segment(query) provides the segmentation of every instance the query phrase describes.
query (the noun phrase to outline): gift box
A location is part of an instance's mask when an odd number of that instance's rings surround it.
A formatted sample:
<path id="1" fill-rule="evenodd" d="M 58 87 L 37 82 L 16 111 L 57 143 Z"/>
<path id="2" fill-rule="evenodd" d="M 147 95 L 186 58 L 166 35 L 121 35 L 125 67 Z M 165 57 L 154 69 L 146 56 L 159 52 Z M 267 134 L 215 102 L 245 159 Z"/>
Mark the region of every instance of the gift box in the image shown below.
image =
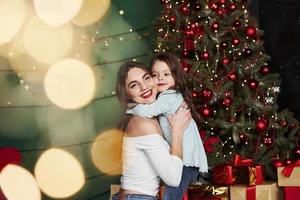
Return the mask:
<path id="1" fill-rule="evenodd" d="M 113 195 L 119 192 L 120 188 L 120 185 L 112 184 L 110 187 L 110 200 L 112 196 Z"/>
<path id="2" fill-rule="evenodd" d="M 300 186 L 293 186 L 291 187 L 283 187 L 284 199 L 287 200 L 299 200 L 300 194 Z"/>
<path id="3" fill-rule="evenodd" d="M 290 165 L 283 167 L 279 167 L 277 168 L 278 186 L 300 186 L 300 162 L 298 159 L 298 161 Z"/>
<path id="4" fill-rule="evenodd" d="M 188 196 L 188 200 L 229 200 L 229 187 L 227 186 L 211 185 L 204 184 L 200 185 L 191 185 L 189 186 L 187 196 Z"/>
<path id="5" fill-rule="evenodd" d="M 264 181 L 264 171 L 263 166 L 259 165 L 249 166 L 242 166 L 222 165 L 218 165 L 213 168 L 213 181 L 215 184 L 226 185 L 244 184 L 249 185 L 253 185 L 262 184 Z"/>
<path id="6" fill-rule="evenodd" d="M 271 182 L 266 182 L 262 184 L 254 186 L 238 185 L 230 186 L 230 199 L 233 200 L 279 200 L 279 190 L 277 186 L 277 183 Z"/>
<path id="7" fill-rule="evenodd" d="M 244 184 L 249 185 L 253 185 L 262 184 L 264 181 L 264 169 L 262 165 L 258 165 L 254 164 L 252 159 L 242 159 L 240 155 L 236 154 L 233 158 L 234 159 L 230 162 L 232 163 L 226 164 L 218 165 L 213 168 L 213 182 L 216 184 L 225 185 Z"/>

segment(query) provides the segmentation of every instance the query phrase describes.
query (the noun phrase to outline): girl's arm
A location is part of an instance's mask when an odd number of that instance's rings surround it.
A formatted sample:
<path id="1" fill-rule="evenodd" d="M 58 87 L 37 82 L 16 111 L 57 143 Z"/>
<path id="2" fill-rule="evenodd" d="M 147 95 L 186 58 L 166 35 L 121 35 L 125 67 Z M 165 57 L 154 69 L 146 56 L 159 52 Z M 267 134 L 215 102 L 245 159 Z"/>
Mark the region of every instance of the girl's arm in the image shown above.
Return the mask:
<path id="1" fill-rule="evenodd" d="M 152 117 L 164 114 L 167 115 L 174 114 L 178 109 L 183 100 L 183 98 L 181 94 L 175 91 L 174 92 L 170 91 L 166 91 L 165 93 L 160 94 L 154 103 L 150 104 L 140 104 L 136 105 L 133 109 L 127 110 L 127 113 L 130 114 L 147 117 L 148 118 L 152 118 Z"/>

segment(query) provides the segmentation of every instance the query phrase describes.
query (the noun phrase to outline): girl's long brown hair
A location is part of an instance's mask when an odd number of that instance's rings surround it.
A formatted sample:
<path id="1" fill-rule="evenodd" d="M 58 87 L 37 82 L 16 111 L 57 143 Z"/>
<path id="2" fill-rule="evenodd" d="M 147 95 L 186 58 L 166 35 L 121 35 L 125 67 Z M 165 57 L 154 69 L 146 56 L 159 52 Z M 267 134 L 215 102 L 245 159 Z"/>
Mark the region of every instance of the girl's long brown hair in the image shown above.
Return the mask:
<path id="1" fill-rule="evenodd" d="M 173 77 L 175 81 L 175 85 L 174 89 L 178 90 L 183 96 L 191 111 L 192 116 L 195 121 L 196 121 L 198 125 L 202 122 L 201 118 L 197 112 L 193 103 L 192 98 L 191 91 L 188 85 L 188 81 L 187 76 L 183 70 L 183 69 L 178 57 L 173 54 L 169 52 L 162 52 L 157 54 L 152 58 L 152 59 L 150 64 L 151 70 L 156 61 L 166 62 L 165 63 L 167 64 L 171 71 Z"/>

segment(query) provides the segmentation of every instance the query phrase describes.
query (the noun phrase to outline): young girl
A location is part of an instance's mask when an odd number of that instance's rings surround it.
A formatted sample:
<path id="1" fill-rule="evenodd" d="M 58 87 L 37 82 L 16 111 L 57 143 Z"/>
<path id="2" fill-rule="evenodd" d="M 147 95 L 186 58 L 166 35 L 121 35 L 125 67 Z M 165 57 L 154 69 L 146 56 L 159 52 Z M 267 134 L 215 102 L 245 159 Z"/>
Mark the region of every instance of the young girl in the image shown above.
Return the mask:
<path id="1" fill-rule="evenodd" d="M 143 116 L 150 118 L 157 116 L 165 139 L 170 145 L 172 140 L 171 130 L 166 116 L 174 114 L 178 109 L 183 101 L 187 103 L 192 113 L 192 115 L 195 119 L 195 110 L 191 100 L 191 96 L 188 90 L 185 76 L 178 58 L 170 53 L 159 53 L 152 59 L 151 68 L 153 77 L 160 93 L 155 102 L 150 104 L 137 104 L 127 111 L 128 114 Z M 207 159 L 199 133 L 197 126 L 194 120 L 192 119 L 188 127 L 185 129 L 183 141 L 183 164 L 184 164 L 181 181 L 178 187 L 167 186 L 163 198 L 165 200 L 176 200 L 182 199 L 183 194 L 188 187 L 189 183 L 197 178 L 199 172 L 207 172 L 208 168 Z"/>

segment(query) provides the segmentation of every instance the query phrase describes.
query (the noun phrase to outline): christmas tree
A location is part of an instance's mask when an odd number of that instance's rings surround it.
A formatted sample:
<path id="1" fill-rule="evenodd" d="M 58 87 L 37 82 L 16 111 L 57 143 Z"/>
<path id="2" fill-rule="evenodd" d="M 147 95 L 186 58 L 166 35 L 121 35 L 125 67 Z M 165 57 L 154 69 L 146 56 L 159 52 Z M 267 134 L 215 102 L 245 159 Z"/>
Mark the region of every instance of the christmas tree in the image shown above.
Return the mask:
<path id="1" fill-rule="evenodd" d="M 163 7 L 161 14 L 157 21 L 155 28 L 158 35 L 155 48 L 155 52 L 169 51 L 175 53 L 180 59 L 184 70 L 188 75 L 194 101 L 202 120 L 199 124 L 200 132 L 207 154 L 210 166 L 230 161 L 234 155 L 238 154 L 245 158 L 251 158 L 256 163 L 263 164 L 266 168 L 266 172 L 269 178 L 275 178 L 274 167 L 290 163 L 299 158 L 300 154 L 298 122 L 292 116 L 289 110 L 277 111 L 276 99 L 280 90 L 279 75 L 271 73 L 268 63 L 270 57 L 264 52 L 263 41 L 263 32 L 259 30 L 257 22 L 249 16 L 247 9 L 247 2 L 243 0 L 161 0 Z"/>

